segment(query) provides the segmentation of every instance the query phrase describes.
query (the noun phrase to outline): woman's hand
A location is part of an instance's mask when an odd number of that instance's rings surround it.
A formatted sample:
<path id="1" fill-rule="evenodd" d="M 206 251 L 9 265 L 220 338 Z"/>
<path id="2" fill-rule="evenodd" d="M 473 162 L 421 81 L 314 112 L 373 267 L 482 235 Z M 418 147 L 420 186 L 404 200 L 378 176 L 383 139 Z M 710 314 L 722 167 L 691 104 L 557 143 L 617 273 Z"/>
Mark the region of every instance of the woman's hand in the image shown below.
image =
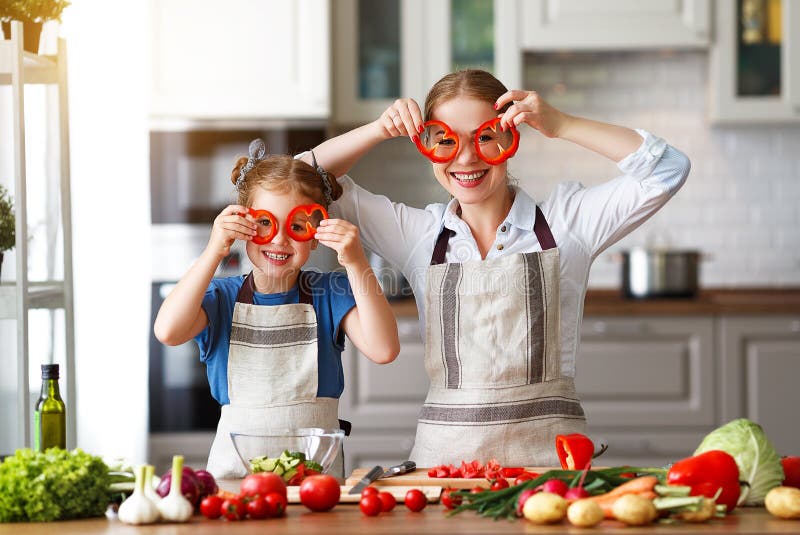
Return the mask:
<path id="1" fill-rule="evenodd" d="M 565 125 L 570 117 L 548 104 L 536 91 L 509 90 L 496 100 L 495 109 L 500 109 L 508 103 L 514 101 L 502 116 L 501 127 L 505 129 L 510 125 L 518 126 L 522 123 L 526 123 L 531 127 L 536 129 L 549 138 L 559 137 Z"/>
<path id="2" fill-rule="evenodd" d="M 333 249 L 337 252 L 337 258 L 340 264 L 344 267 L 361 265 L 361 267 L 368 264 L 363 248 L 360 241 L 358 228 L 348 221 L 339 219 L 327 219 L 321 221 L 316 231 L 315 238 L 322 244 Z"/>
<path id="3" fill-rule="evenodd" d="M 236 239 L 250 241 L 256 234 L 256 224 L 242 214 L 248 214 L 248 208 L 240 205 L 229 205 L 216 217 L 213 223 L 211 234 L 207 248 L 211 251 L 223 257 L 230 254 L 230 248 Z"/>
<path id="4" fill-rule="evenodd" d="M 422 131 L 423 120 L 419 106 L 413 99 L 409 98 L 396 99 L 389 108 L 383 112 L 376 122 L 382 130 L 383 136 L 387 139 L 402 136 L 408 136 L 412 139 Z"/>

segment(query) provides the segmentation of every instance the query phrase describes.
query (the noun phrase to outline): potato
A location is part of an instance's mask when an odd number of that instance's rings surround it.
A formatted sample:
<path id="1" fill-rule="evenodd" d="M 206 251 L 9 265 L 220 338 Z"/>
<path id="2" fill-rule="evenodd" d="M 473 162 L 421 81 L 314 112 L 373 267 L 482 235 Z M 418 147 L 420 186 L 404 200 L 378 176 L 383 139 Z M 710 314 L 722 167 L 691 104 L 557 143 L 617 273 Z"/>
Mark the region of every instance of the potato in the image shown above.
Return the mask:
<path id="1" fill-rule="evenodd" d="M 780 486 L 772 489 L 768 492 L 765 498 L 765 505 L 767 510 L 774 516 L 785 519 L 800 519 L 800 489 L 790 487 Z"/>
<path id="2" fill-rule="evenodd" d="M 615 518 L 629 525 L 643 525 L 648 524 L 654 520 L 657 516 L 657 511 L 651 500 L 635 494 L 626 494 L 617 499 L 612 506 L 612 512 Z"/>
<path id="3" fill-rule="evenodd" d="M 594 526 L 604 519 L 604 514 L 602 508 L 594 501 L 590 499 L 581 499 L 572 503 L 567 510 L 567 515 L 569 522 L 578 527 L 590 527 Z"/>
<path id="4" fill-rule="evenodd" d="M 566 513 L 568 502 L 562 497 L 556 494 L 548 492 L 538 492 L 527 499 L 523 506 L 523 516 L 528 520 L 537 524 L 546 524 L 560 522 L 564 517 Z"/>
<path id="5" fill-rule="evenodd" d="M 713 517 L 716 512 L 716 503 L 714 499 L 703 498 L 700 506 L 697 511 L 683 511 L 675 515 L 681 520 L 692 523 L 699 523 L 704 522 Z"/>

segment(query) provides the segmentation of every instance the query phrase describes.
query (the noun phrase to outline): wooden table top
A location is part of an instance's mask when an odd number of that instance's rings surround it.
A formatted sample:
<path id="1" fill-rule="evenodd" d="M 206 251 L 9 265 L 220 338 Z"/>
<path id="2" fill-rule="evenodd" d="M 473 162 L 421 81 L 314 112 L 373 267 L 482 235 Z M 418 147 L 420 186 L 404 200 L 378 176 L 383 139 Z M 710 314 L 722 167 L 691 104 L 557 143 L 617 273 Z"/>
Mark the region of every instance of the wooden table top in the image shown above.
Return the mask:
<path id="1" fill-rule="evenodd" d="M 391 512 L 372 517 L 365 517 L 356 505 L 340 504 L 331 511 L 323 513 L 314 513 L 299 505 L 288 506 L 287 516 L 278 519 L 237 521 L 208 520 L 200 516 L 193 517 L 189 523 L 134 526 L 103 518 L 49 523 L 0 524 L 0 535 L 90 535 L 94 534 L 117 535 L 169 535 L 268 534 L 339 535 L 439 534 L 530 533 L 618 533 L 629 535 L 659 533 L 686 534 L 724 533 L 733 534 L 800 533 L 800 521 L 782 520 L 773 517 L 762 508 L 745 508 L 728 517 L 701 524 L 654 525 L 645 527 L 627 527 L 616 521 L 604 521 L 593 530 L 571 527 L 567 522 L 551 526 L 537 526 L 522 519 L 515 521 L 492 521 L 467 512 L 448 518 L 442 505 L 432 504 L 420 513 L 412 513 L 400 505 Z"/>

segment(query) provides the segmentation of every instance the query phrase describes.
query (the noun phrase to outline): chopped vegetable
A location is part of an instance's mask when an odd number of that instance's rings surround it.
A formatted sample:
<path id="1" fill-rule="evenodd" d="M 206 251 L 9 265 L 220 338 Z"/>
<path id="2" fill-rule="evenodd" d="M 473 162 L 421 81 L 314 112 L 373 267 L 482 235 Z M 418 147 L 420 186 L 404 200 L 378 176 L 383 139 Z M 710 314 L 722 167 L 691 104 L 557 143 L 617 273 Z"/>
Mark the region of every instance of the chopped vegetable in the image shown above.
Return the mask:
<path id="1" fill-rule="evenodd" d="M 765 505 L 767 509 L 772 515 L 785 519 L 800 519 L 800 489 L 789 487 L 780 486 L 772 489 L 768 492 L 765 498 Z"/>
<path id="2" fill-rule="evenodd" d="M 732 421 L 713 431 L 704 438 L 695 452 L 695 456 L 710 450 L 722 450 L 732 455 L 738 466 L 741 480 L 750 485 L 743 490 L 738 501 L 738 505 L 762 505 L 769 490 L 780 485 L 784 477 L 780 459 L 773 445 L 759 424 L 744 418 Z"/>
<path id="3" fill-rule="evenodd" d="M 136 468 L 136 486 L 133 494 L 126 499 L 120 506 L 118 512 L 118 517 L 121 522 L 134 525 L 155 523 L 159 518 L 160 514 L 156 505 L 145 493 L 145 486 L 147 482 L 146 473 L 146 467 L 142 465 Z"/>
<path id="4" fill-rule="evenodd" d="M 0 522 L 49 521 L 103 516 L 110 499 L 108 468 L 101 458 L 84 452 L 80 449 L 70 450 L 51 448 L 43 452 L 36 452 L 30 449 L 19 449 L 0 464 Z"/>
<path id="5" fill-rule="evenodd" d="M 306 459 L 305 453 L 299 452 L 289 452 L 288 450 L 281 453 L 279 457 L 273 458 L 262 456 L 249 459 L 252 473 L 271 472 L 280 476 L 290 485 L 299 485 L 307 476 L 322 474 L 323 467 L 318 463 L 312 460 Z"/>
<path id="6" fill-rule="evenodd" d="M 183 467 L 184 457 L 180 455 L 174 455 L 173 460 L 172 473 L 169 493 L 157 505 L 158 510 L 163 518 L 168 521 L 177 522 L 187 522 L 192 515 L 194 510 L 194 505 L 183 495 L 181 486 L 183 475 Z"/>

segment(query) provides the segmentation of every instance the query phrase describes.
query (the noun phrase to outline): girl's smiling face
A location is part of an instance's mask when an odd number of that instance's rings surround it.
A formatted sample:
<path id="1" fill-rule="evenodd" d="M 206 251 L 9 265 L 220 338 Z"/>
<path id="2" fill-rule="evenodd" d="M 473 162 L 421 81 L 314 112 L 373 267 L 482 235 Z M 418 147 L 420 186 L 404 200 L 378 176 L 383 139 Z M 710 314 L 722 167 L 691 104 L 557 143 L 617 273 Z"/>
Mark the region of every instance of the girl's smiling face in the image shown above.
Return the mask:
<path id="1" fill-rule="evenodd" d="M 246 246 L 247 255 L 254 267 L 255 275 L 262 274 L 276 283 L 268 292 L 288 290 L 295 283 L 301 267 L 306 263 L 312 250 L 316 249 L 318 242 L 314 239 L 304 242 L 296 241 L 289 237 L 287 226 L 287 217 L 295 206 L 311 204 L 315 201 L 297 192 L 291 190 L 283 192 L 257 187 L 253 192 L 250 208 L 257 210 L 267 210 L 273 214 L 278 224 L 278 231 L 269 243 L 258 245 L 249 240 Z M 256 277 L 256 282 L 259 282 L 260 277 Z M 294 230 L 301 231 L 302 227 Z"/>
<path id="2" fill-rule="evenodd" d="M 472 141 L 476 130 L 483 123 L 496 117 L 497 113 L 490 103 L 473 97 L 457 96 L 440 104 L 432 111 L 431 118 L 448 124 L 459 137 L 459 150 L 454 159 L 445 163 L 433 163 L 434 176 L 444 188 L 463 205 L 470 204 L 478 204 L 507 196 L 506 162 L 499 165 L 490 165 L 479 158 Z"/>

